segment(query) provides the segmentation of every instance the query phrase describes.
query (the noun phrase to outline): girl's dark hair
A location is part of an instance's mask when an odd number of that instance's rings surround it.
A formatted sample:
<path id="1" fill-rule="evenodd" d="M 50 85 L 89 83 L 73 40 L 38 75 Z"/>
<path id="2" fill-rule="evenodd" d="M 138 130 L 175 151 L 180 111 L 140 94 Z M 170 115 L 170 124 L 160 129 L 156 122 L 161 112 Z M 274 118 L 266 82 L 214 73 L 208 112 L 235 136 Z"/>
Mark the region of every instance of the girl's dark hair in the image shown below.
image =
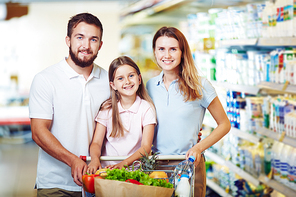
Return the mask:
<path id="1" fill-rule="evenodd" d="M 89 13 L 81 13 L 71 17 L 71 18 L 68 23 L 67 30 L 67 36 L 70 37 L 72 36 L 73 30 L 79 23 L 84 22 L 91 25 L 94 25 L 100 28 L 101 32 L 100 39 L 102 40 L 103 31 L 103 27 L 102 24 L 99 19 L 95 16 Z"/>
<path id="2" fill-rule="evenodd" d="M 141 80 L 141 82 L 138 89 L 136 93 L 141 99 L 148 101 L 151 105 L 154 111 L 156 111 L 155 110 L 152 99 L 150 97 L 147 92 L 141 75 L 140 70 L 136 63 L 130 58 L 126 56 L 120 56 L 112 61 L 109 68 L 109 82 L 113 82 L 114 80 L 115 75 L 116 71 L 120 66 L 124 65 L 128 65 L 134 68 L 136 71 Z M 125 129 L 124 128 L 121 121 L 118 108 L 118 103 L 121 99 L 121 95 L 110 86 L 111 93 L 111 97 L 103 103 L 100 110 L 111 110 L 112 108 L 112 131 L 110 135 L 110 137 L 122 137 L 124 134 Z"/>

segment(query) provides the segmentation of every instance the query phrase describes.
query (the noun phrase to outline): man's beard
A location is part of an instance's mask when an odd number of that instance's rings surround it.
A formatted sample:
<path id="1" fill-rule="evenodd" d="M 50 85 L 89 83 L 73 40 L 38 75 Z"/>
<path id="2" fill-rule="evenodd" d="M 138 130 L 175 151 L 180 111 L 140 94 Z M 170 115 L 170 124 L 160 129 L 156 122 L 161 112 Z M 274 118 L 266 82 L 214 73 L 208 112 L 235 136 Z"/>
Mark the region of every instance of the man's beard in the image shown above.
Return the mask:
<path id="1" fill-rule="evenodd" d="M 78 55 L 79 54 L 75 55 L 71 48 L 70 46 L 69 48 L 69 53 L 71 58 L 76 65 L 82 67 L 82 68 L 91 66 L 92 65 L 94 60 L 96 59 L 97 55 L 97 54 L 92 56 L 89 60 L 84 60 L 86 61 L 79 59 Z M 88 50 L 87 52 L 89 52 Z"/>

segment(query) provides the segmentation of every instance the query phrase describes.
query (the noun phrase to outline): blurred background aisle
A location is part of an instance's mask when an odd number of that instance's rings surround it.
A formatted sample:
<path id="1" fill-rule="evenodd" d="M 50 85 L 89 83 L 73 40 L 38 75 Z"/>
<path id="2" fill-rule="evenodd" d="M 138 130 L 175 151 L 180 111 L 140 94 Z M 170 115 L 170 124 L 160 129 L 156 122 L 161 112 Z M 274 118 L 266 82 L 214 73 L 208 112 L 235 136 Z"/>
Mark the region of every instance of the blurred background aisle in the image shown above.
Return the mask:
<path id="1" fill-rule="evenodd" d="M 0 144 L 0 197 L 36 197 L 36 192 L 34 189 L 35 180 L 36 176 L 37 160 L 38 156 L 38 148 L 36 144 L 32 141 L 24 144 Z"/>

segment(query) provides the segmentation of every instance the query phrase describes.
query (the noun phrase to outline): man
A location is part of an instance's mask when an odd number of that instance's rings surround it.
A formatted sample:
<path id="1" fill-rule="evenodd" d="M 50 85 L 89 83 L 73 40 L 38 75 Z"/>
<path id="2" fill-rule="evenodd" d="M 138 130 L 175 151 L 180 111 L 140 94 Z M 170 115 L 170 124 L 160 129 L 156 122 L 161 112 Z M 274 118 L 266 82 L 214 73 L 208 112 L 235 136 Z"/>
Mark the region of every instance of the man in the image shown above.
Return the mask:
<path id="1" fill-rule="evenodd" d="M 93 63 L 102 45 L 102 38 L 103 30 L 102 25 L 98 18 L 88 13 L 82 13 L 72 17 L 69 21 L 66 39 L 66 43 L 69 48 L 69 56 L 58 63 L 45 69 L 36 75 L 33 81 L 30 92 L 29 108 L 31 121 L 32 137 L 36 144 L 40 147 L 38 160 L 36 184 L 37 192 L 37 196 L 81 196 L 82 177 L 85 173 L 87 169 L 87 164 L 78 157 L 81 155 L 89 155 L 89 145 L 92 139 L 95 126 L 94 120 L 97 113 L 102 102 L 109 98 L 110 92 L 107 71 Z"/>

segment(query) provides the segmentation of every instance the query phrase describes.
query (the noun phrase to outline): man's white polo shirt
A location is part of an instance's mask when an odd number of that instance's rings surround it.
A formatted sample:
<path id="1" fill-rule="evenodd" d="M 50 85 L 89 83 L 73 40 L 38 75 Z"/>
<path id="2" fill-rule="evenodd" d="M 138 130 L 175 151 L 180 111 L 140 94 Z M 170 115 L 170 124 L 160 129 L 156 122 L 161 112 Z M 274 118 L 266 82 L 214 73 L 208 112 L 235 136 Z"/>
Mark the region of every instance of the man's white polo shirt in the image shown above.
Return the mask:
<path id="1" fill-rule="evenodd" d="M 36 75 L 33 81 L 30 92 L 29 105 L 30 118 L 47 119 L 52 120 L 51 132 L 67 150 L 78 156 L 83 155 L 89 155 L 89 147 L 93 134 L 95 126 L 95 118 L 102 102 L 109 98 L 110 92 L 108 77 L 107 71 L 96 65 L 95 64 L 92 72 L 87 80 L 72 69 L 64 59 L 59 63 L 49 67 Z M 40 148 L 38 162 L 36 184 L 36 188 L 60 188 L 72 191 L 80 191 L 82 188 L 76 185 L 71 175 L 71 168 L 67 165 L 53 158 Z"/>

